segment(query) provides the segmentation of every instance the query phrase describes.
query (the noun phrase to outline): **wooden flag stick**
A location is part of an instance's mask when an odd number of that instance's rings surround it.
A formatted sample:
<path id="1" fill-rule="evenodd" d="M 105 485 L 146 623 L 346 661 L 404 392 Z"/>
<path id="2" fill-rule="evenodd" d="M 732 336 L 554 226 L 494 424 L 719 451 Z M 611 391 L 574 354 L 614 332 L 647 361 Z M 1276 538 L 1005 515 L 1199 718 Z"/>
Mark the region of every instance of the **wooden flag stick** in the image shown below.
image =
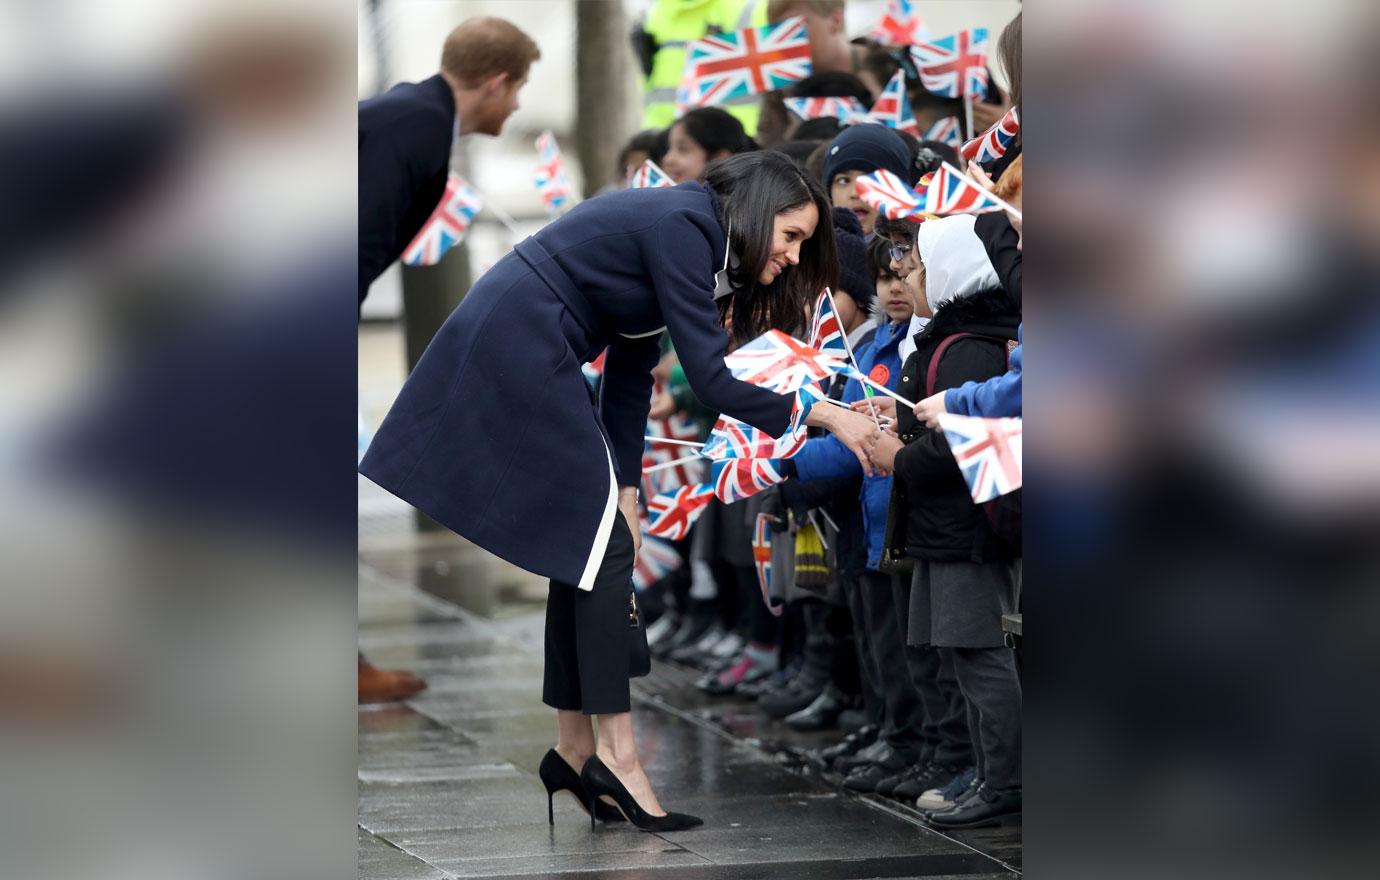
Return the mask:
<path id="1" fill-rule="evenodd" d="M 522 240 L 523 236 L 512 217 L 481 193 L 484 203 L 483 208 L 490 210 L 508 230 L 514 236 L 515 242 Z"/>
<path id="2" fill-rule="evenodd" d="M 657 443 L 677 445 L 692 447 L 697 449 L 703 446 L 703 442 L 683 440 L 657 436 L 647 435 L 644 440 L 650 443 Z"/>
<path id="3" fill-rule="evenodd" d="M 974 130 L 973 111 L 973 101 L 971 92 L 967 92 L 964 97 L 965 115 L 967 134 L 965 142 L 977 136 Z"/>
<path id="4" fill-rule="evenodd" d="M 848 372 L 860 381 L 872 387 L 878 391 L 896 400 L 907 407 L 912 409 L 917 405 L 893 391 L 880 384 L 873 381 L 868 377 L 855 369 L 849 368 Z"/>
<path id="5" fill-rule="evenodd" d="M 671 468 L 702 459 L 702 457 L 697 455 L 692 455 L 683 457 L 647 468 L 642 471 L 644 475 Z"/>

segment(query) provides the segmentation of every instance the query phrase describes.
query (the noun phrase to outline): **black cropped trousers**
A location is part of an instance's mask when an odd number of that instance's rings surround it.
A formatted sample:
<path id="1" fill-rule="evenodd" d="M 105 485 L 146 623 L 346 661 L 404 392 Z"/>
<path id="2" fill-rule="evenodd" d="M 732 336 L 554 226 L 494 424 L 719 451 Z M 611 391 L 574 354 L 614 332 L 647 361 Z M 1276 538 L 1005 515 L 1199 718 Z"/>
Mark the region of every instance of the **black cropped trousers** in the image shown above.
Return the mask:
<path id="1" fill-rule="evenodd" d="M 545 623 L 545 660 L 543 686 L 543 703 L 558 710 L 581 711 L 588 715 L 630 712 L 631 640 L 636 633 L 630 628 L 629 605 L 635 556 L 632 535 L 620 511 L 615 516 L 606 551 L 590 591 L 580 590 L 574 585 L 551 580 Z"/>

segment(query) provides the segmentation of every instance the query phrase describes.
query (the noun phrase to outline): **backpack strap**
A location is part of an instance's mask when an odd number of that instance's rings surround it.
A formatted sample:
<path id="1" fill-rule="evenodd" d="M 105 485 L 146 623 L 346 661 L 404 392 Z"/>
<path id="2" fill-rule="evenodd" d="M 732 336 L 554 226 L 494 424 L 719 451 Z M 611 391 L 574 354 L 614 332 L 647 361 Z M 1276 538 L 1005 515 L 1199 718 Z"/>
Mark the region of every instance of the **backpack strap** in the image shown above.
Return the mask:
<path id="1" fill-rule="evenodd" d="M 938 368 L 943 355 L 952 344 L 962 338 L 971 337 L 990 339 L 995 342 L 1002 343 L 1005 355 L 1006 369 L 1009 373 L 1011 366 L 1011 356 L 1019 342 L 1012 340 L 1005 340 L 995 337 L 967 332 L 960 332 L 945 337 L 939 344 L 932 355 L 927 371 L 926 380 L 926 396 L 932 396 L 935 392 Z"/>
<path id="2" fill-rule="evenodd" d="M 938 345 L 932 355 L 928 366 L 926 378 L 926 397 L 932 396 L 935 392 L 938 368 L 943 355 L 948 348 L 957 340 L 976 335 L 971 333 L 964 332 L 947 335 Z"/>

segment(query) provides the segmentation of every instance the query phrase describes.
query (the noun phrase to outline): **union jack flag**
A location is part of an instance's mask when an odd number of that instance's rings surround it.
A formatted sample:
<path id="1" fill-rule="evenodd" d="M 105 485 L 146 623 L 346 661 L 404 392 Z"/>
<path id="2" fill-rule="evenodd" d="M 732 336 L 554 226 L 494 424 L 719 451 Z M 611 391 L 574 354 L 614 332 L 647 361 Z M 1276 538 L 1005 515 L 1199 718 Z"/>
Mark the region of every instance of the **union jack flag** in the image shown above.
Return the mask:
<path id="1" fill-rule="evenodd" d="M 725 503 L 732 503 L 754 495 L 784 480 L 773 459 L 730 459 L 724 461 L 714 462 L 711 466 L 711 484 L 706 484 L 706 488 L 712 488 L 712 493 Z"/>
<path id="2" fill-rule="evenodd" d="M 821 351 L 807 345 L 779 330 L 772 329 L 725 357 L 725 364 L 738 379 L 771 389 L 784 394 L 796 391 L 805 385 L 828 377 L 835 371 L 843 357 L 839 351 Z"/>
<path id="3" fill-rule="evenodd" d="M 906 46 L 928 38 L 928 30 L 919 14 L 914 9 L 913 0 L 891 0 L 882 19 L 869 35 L 872 40 L 883 45 Z"/>
<path id="4" fill-rule="evenodd" d="M 647 504 L 649 519 L 648 534 L 671 541 L 679 541 L 687 536 L 691 527 L 715 496 L 714 487 L 710 484 L 697 484 L 654 496 Z"/>
<path id="5" fill-rule="evenodd" d="M 815 305 L 808 345 L 813 348 L 823 351 L 836 351 L 847 355 L 847 348 L 841 324 L 833 307 L 833 301 L 828 290 L 822 291 Z"/>
<path id="6" fill-rule="evenodd" d="M 593 387 L 597 388 L 603 374 L 608 349 L 604 349 L 596 358 L 589 362 L 582 364 L 581 368 L 586 381 Z"/>
<path id="7" fill-rule="evenodd" d="M 683 563 L 681 556 L 669 542 L 647 534 L 649 524 L 644 514 L 642 521 L 643 540 L 636 558 L 633 575 L 634 589 L 643 590 L 655 584 L 668 574 L 680 568 Z"/>
<path id="8" fill-rule="evenodd" d="M 789 430 L 782 438 L 773 438 L 765 432 L 730 417 L 721 416 L 714 426 L 707 441 L 701 451 L 701 455 L 711 460 L 722 460 L 734 458 L 788 458 L 798 453 L 806 441 L 804 430 Z"/>
<path id="9" fill-rule="evenodd" d="M 879 169 L 871 174 L 860 176 L 855 182 L 855 189 L 859 197 L 872 208 L 892 220 L 914 218 L 920 214 L 923 197 L 895 175 L 883 169 Z"/>
<path id="10" fill-rule="evenodd" d="M 667 173 L 648 158 L 643 164 L 629 179 L 629 188 L 657 188 L 675 186 L 674 182 Z"/>
<path id="11" fill-rule="evenodd" d="M 923 193 L 920 212 L 940 216 L 961 213 L 982 213 L 1004 210 L 1003 205 L 990 193 L 977 185 L 946 161 L 933 175 Z"/>
<path id="12" fill-rule="evenodd" d="M 716 105 L 736 98 L 757 95 L 787 86 L 810 75 L 812 71 L 808 35 L 804 18 L 796 16 L 755 28 L 708 36 L 690 43 L 687 50 L 687 61 L 678 101 L 689 107 Z"/>
<path id="13" fill-rule="evenodd" d="M 1022 418 L 982 418 L 941 413 L 939 420 L 955 460 L 969 486 L 974 503 L 984 503 L 1022 487 Z"/>
<path id="14" fill-rule="evenodd" d="M 704 477 L 703 460 L 690 449 L 672 444 L 660 444 L 652 443 L 645 446 L 642 461 L 643 469 L 674 461 L 682 461 L 680 465 L 659 470 L 643 476 L 643 496 L 649 498 L 683 486 L 699 483 Z M 700 431 L 693 421 L 683 414 L 677 413 L 664 420 L 649 420 L 647 431 L 650 435 L 697 442 L 700 438 Z M 659 381 L 654 388 L 654 394 L 660 393 L 662 385 Z"/>
<path id="15" fill-rule="evenodd" d="M 779 604 L 773 604 L 771 597 L 771 574 L 772 570 L 771 551 L 771 532 L 770 523 L 778 518 L 764 512 L 757 515 L 751 540 L 751 545 L 755 568 L 757 573 L 763 601 L 774 616 L 781 616 L 784 610 Z"/>
<path id="16" fill-rule="evenodd" d="M 959 148 L 963 146 L 962 128 L 960 120 L 955 115 L 938 120 L 926 131 L 922 139 L 941 142 Z"/>
<path id="17" fill-rule="evenodd" d="M 784 97 L 783 102 L 789 111 L 804 120 L 819 118 L 837 118 L 843 125 L 866 120 L 867 110 L 861 102 L 851 97 Z"/>
<path id="18" fill-rule="evenodd" d="M 573 190 L 565 173 L 561 153 L 552 131 L 546 130 L 538 137 L 536 144 L 539 154 L 539 163 L 534 172 L 534 181 L 543 202 L 549 211 L 555 213 L 573 199 Z"/>
<path id="19" fill-rule="evenodd" d="M 983 98 L 988 92 L 988 73 L 986 65 L 988 31 L 984 28 L 974 28 L 930 42 L 923 42 L 911 47 L 912 58 L 924 88 L 933 94 L 951 98 L 969 96 L 975 99 Z"/>
<path id="20" fill-rule="evenodd" d="M 819 296 L 812 314 L 812 323 L 807 346 L 827 352 L 841 353 L 844 357 L 849 357 L 849 351 L 844 333 L 836 313 L 830 291 L 826 288 Z M 830 379 L 826 378 L 819 383 L 820 388 L 827 391 Z"/>
<path id="21" fill-rule="evenodd" d="M 825 397 L 825 393 L 819 386 L 812 384 L 804 385 L 796 392 L 792 407 L 790 419 L 789 435 L 793 436 L 797 435 L 804 436 L 807 429 L 805 421 L 810 410 L 817 401 Z M 840 362 L 839 367 L 847 367 Z"/>
<path id="22" fill-rule="evenodd" d="M 402 254 L 402 261 L 409 265 L 434 265 L 438 263 L 446 251 L 463 240 L 474 216 L 482 209 L 482 201 L 478 193 L 460 176 L 451 174 L 449 178 L 443 197 L 434 211 Z"/>
<path id="23" fill-rule="evenodd" d="M 1019 131 L 1019 122 L 1017 108 L 1013 106 L 1006 114 L 984 133 L 963 145 L 960 151 L 966 161 L 982 164 L 1000 158 L 1006 153 Z"/>
<path id="24" fill-rule="evenodd" d="M 905 90 L 905 76 L 903 70 L 898 70 L 873 104 L 867 120 L 918 136 L 919 130 L 911 109 Z"/>

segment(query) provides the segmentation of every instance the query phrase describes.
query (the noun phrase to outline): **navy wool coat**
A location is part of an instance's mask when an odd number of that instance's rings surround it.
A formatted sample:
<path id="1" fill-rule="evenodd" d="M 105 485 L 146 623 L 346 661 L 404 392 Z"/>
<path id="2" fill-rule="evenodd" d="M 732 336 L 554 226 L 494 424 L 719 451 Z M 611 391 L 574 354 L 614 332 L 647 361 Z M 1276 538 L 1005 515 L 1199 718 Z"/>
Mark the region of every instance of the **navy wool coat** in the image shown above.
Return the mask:
<path id="1" fill-rule="evenodd" d="M 383 94 L 358 104 L 358 249 L 359 269 L 358 296 L 361 304 L 372 282 L 400 256 L 438 205 L 447 185 L 450 155 L 456 129 L 454 94 L 439 74 L 421 82 L 399 84 Z"/>
<path id="2" fill-rule="evenodd" d="M 661 331 L 669 332 L 694 393 L 708 406 L 780 437 L 788 428 L 793 398 L 736 380 L 723 363 L 728 341 L 714 302 L 715 274 L 726 262 L 726 238 L 710 191 L 696 182 L 669 188 L 624 190 L 589 199 L 520 244 L 480 278 L 436 334 L 384 420 L 359 468 L 364 475 L 476 544 L 527 570 L 590 590 L 617 514 L 617 487 L 639 484 L 646 423 Z M 599 399 L 593 400 L 580 369 L 607 345 L 609 349 Z"/>

